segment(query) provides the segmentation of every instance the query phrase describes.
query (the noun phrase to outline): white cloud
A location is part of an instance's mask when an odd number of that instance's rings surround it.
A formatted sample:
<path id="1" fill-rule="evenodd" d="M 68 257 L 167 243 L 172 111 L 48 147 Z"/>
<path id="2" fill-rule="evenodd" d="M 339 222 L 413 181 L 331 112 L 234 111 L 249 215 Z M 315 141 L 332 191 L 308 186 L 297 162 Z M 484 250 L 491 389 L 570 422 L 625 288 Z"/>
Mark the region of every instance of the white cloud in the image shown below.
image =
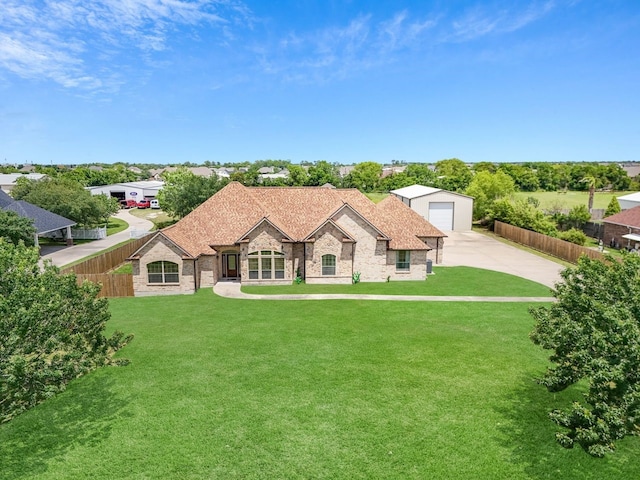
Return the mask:
<path id="1" fill-rule="evenodd" d="M 233 0 L 91 0 L 4 0 L 0 12 L 0 67 L 23 78 L 52 80 L 65 87 L 89 91 L 112 90 L 122 83 L 110 69 L 109 61 L 121 54 L 134 57 L 129 61 L 142 63 L 149 54 L 165 50 L 179 28 L 186 25 L 196 27 L 206 24 L 224 27 L 228 38 L 230 24 L 238 25 L 252 20 L 249 10 L 240 2 Z"/>
<path id="2" fill-rule="evenodd" d="M 273 50 L 263 47 L 257 49 L 264 72 L 271 74 L 279 74 L 286 80 L 292 82 L 321 82 L 348 77 L 355 72 L 395 62 L 396 54 L 420 44 L 427 31 L 436 25 L 437 21 L 428 19 L 412 19 L 405 10 L 386 20 L 374 23 L 372 15 L 361 15 L 342 26 L 333 26 L 311 32 L 290 32 L 279 41 L 278 48 Z"/>
<path id="3" fill-rule="evenodd" d="M 444 41 L 462 42 L 471 41 L 490 34 L 503 34 L 513 32 L 521 29 L 545 16 L 556 7 L 556 3 L 551 0 L 542 3 L 538 2 L 531 4 L 525 9 L 500 9 L 490 8 L 486 6 L 473 8 L 469 10 L 461 17 L 452 22 L 450 31 L 445 34 Z"/>

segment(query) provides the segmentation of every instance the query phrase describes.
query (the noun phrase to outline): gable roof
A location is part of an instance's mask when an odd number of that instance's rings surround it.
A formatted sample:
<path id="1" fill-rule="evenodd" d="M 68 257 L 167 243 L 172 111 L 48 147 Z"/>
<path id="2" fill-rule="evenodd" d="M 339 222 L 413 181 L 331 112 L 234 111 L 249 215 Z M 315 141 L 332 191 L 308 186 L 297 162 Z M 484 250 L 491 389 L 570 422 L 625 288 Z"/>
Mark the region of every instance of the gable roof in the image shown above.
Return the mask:
<path id="1" fill-rule="evenodd" d="M 292 241 L 302 242 L 346 205 L 371 224 L 374 229 L 390 239 L 390 249 L 424 250 L 429 248 L 419 238 L 428 237 L 444 237 L 444 234 L 395 198 L 377 205 L 356 189 L 331 189 L 319 187 L 246 187 L 237 182 L 231 182 L 177 223 L 163 230 L 166 236 L 194 256 L 213 253 L 212 245 L 219 247 L 234 245 L 249 232 L 266 219 Z"/>
<path id="2" fill-rule="evenodd" d="M 429 195 L 440 192 L 444 192 L 450 194 L 468 198 L 474 198 L 467 195 L 462 194 L 445 190 L 439 188 L 423 186 L 424 185 L 415 184 L 413 185 L 390 191 L 390 193 L 404 198 L 411 199 L 417 198 Z"/>
<path id="3" fill-rule="evenodd" d="M 640 228 L 640 205 L 632 208 L 625 210 L 605 218 L 603 218 L 602 222 L 607 223 Z"/>
<path id="4" fill-rule="evenodd" d="M 4 210 L 13 211 L 22 217 L 33 219 L 37 234 L 41 234 L 66 228 L 77 224 L 76 222 L 49 211 L 25 201 L 21 200 L 12 203 L 4 207 Z"/>

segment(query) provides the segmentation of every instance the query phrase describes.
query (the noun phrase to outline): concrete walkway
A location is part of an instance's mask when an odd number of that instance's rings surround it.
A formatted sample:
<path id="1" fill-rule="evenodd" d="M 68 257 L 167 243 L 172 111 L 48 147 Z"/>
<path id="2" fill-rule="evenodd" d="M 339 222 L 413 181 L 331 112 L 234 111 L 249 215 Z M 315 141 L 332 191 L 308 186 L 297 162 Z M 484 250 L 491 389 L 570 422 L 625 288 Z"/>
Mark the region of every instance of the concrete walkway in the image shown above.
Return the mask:
<path id="1" fill-rule="evenodd" d="M 150 231 L 154 226 L 153 222 L 135 216 L 130 214 L 129 210 L 121 210 L 114 216 L 127 222 L 129 226 L 126 230 L 107 237 L 107 238 L 69 247 L 65 246 L 43 246 L 41 249 L 41 260 L 51 260 L 53 265 L 61 267 L 106 249 L 130 239 L 133 233 L 137 235 L 143 234 Z"/>
<path id="2" fill-rule="evenodd" d="M 241 292 L 241 284 L 238 282 L 219 282 L 213 287 L 213 291 L 216 295 L 227 298 L 254 300 L 368 300 L 401 301 L 414 301 L 477 302 L 551 302 L 555 300 L 551 297 L 489 297 L 467 296 L 426 296 L 390 295 L 346 294 L 306 294 L 262 295 L 248 294 Z"/>

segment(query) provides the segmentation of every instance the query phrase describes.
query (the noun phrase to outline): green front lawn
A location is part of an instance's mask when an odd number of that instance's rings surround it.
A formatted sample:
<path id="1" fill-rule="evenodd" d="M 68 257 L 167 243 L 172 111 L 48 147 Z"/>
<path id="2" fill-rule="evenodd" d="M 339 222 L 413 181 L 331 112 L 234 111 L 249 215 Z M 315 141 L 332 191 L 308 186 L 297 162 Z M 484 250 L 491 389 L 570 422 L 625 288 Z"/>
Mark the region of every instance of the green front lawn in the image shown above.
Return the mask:
<path id="1" fill-rule="evenodd" d="M 113 316 L 108 326 L 136 334 L 134 341 L 118 354 L 131 360 L 130 366 L 104 368 L 72 383 L 67 391 L 0 427 L 0 477 L 15 479 L 311 479 L 607 479 L 640 478 L 640 439 L 628 438 L 618 443 L 618 451 L 604 459 L 593 459 L 579 449 L 565 450 L 554 441 L 555 426 L 547 419 L 547 412 L 580 397 L 576 390 L 552 395 L 532 380 L 546 368 L 546 355 L 527 339 L 532 326 L 527 304 L 334 301 L 253 301 L 218 298 L 208 288 L 192 296 L 125 298 L 110 301 Z"/>
<path id="2" fill-rule="evenodd" d="M 112 216 L 109 220 L 107 227 L 107 236 L 112 235 L 118 233 L 127 229 L 129 225 L 126 221 Z"/>
<path id="3" fill-rule="evenodd" d="M 364 294 L 397 295 L 452 296 L 514 296 L 535 297 L 550 296 L 550 289 L 538 283 L 515 276 L 493 271 L 469 267 L 433 267 L 434 274 L 423 281 L 397 281 L 372 283 L 367 281 L 356 284 L 336 285 L 310 285 L 302 283 L 283 286 L 243 286 L 242 291 L 249 294 Z"/>

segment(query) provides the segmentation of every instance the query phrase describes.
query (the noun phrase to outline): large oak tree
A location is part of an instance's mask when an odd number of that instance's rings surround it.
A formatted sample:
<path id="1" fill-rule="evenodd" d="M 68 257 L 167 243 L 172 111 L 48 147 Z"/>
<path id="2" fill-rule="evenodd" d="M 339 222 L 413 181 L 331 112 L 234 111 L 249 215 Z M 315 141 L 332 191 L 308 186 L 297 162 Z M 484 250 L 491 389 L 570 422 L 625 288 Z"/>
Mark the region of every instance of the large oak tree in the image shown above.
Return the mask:
<path id="1" fill-rule="evenodd" d="M 614 450 L 616 441 L 627 435 L 637 435 L 640 430 L 640 257 L 634 254 L 627 254 L 619 261 L 609 258 L 607 262 L 581 257 L 577 266 L 562 271 L 563 281 L 557 284 L 554 295 L 557 300 L 552 306 L 534 308 L 531 313 L 537 322 L 531 336 L 534 343 L 552 352 L 550 359 L 553 364 L 539 381 L 551 392 L 561 391 L 583 381 L 587 387 L 583 402 L 575 402 L 565 409 L 552 411 L 549 417 L 564 429 L 555 435 L 560 444 L 568 448 L 578 445 L 594 456 L 601 456 Z"/>

